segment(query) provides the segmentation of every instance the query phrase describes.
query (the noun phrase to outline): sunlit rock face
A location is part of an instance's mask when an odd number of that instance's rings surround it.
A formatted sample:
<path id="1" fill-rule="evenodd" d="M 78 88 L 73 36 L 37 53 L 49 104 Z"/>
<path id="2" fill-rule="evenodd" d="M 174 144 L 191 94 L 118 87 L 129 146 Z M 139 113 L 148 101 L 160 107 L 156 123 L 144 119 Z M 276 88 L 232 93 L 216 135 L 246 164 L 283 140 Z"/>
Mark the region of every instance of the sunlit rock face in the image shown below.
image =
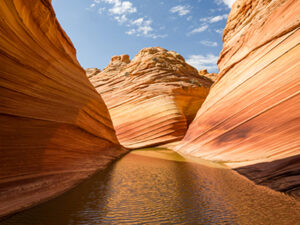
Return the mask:
<path id="1" fill-rule="evenodd" d="M 120 143 L 126 147 L 131 148 L 136 148 L 149 146 L 181 140 L 187 129 L 188 124 L 192 121 L 196 113 L 206 97 L 209 91 L 212 81 L 203 76 L 199 76 L 197 70 L 186 63 L 183 57 L 176 52 L 157 47 L 142 49 L 131 62 L 128 55 L 116 56 L 112 58 L 110 64 L 101 72 L 91 77 L 90 80 L 102 97 L 107 105 Z"/>
<path id="2" fill-rule="evenodd" d="M 86 70 L 86 74 L 88 77 L 89 78 L 90 78 L 101 72 L 101 70 L 97 68 L 89 68 L 87 69 Z"/>
<path id="3" fill-rule="evenodd" d="M 201 76 L 204 76 L 208 78 L 214 82 L 215 82 L 218 76 L 218 74 L 216 73 L 210 73 L 205 69 L 201 70 L 197 73 Z"/>
<path id="4" fill-rule="evenodd" d="M 244 167 L 241 172 L 258 183 L 267 185 L 277 190 L 286 191 L 299 196 L 300 175 L 296 172 L 300 167 L 299 163 L 300 145 L 300 106 L 299 90 L 300 72 L 300 5 L 298 0 L 275 0 L 271 1 L 263 0 L 238 0 L 233 6 L 223 36 L 224 45 L 218 63 L 220 73 L 206 100 L 198 112 L 196 118 L 191 125 L 184 139 L 178 147 L 177 151 L 211 160 L 222 161 L 233 167 Z M 257 163 L 267 162 L 261 165 Z"/>
<path id="5" fill-rule="evenodd" d="M 25 208 L 56 195 L 73 186 L 81 180 L 106 165 L 113 159 L 125 152 L 120 146 L 115 134 L 108 111 L 100 96 L 91 84 L 77 61 L 75 50 L 71 42 L 58 23 L 49 0 L 0 0 L 0 7 L 0 165 L 0 216 L 8 214 Z"/>

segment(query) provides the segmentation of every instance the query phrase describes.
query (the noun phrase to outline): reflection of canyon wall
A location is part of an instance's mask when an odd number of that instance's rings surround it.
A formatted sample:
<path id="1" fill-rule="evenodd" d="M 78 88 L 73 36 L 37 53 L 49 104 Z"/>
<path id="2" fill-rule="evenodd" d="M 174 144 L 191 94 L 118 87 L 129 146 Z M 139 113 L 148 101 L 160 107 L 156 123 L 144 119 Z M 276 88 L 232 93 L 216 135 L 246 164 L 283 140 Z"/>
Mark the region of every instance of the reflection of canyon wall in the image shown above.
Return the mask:
<path id="1" fill-rule="evenodd" d="M 89 82 L 78 62 L 75 55 L 75 49 L 57 21 L 49 0 L 13 0 L 0 0 L 0 7 L 0 148 L 0 216 L 25 208 L 64 191 L 106 164 L 124 152 L 119 146 L 108 112 L 100 96 Z"/>
<path id="2" fill-rule="evenodd" d="M 140 51 L 130 63 L 128 55 L 117 56 L 113 57 L 108 67 L 97 74 L 97 69 L 88 69 L 87 74 L 91 81 L 103 98 L 109 110 L 120 143 L 126 147 L 131 148 L 136 148 L 174 141 L 182 139 L 186 131 L 188 125 L 193 119 L 208 93 L 210 85 L 212 84 L 211 80 L 203 76 L 199 76 L 197 70 L 186 63 L 183 57 L 174 51 L 168 51 L 162 48 L 157 47 L 153 48 L 146 48 Z"/>
<path id="3" fill-rule="evenodd" d="M 258 183 L 267 185 L 275 189 L 289 192 L 300 196 L 299 189 L 300 178 L 299 171 L 300 166 L 296 156 L 300 154 L 300 100 L 299 96 L 300 66 L 300 5 L 298 0 L 276 0 L 272 1 L 262 0 L 238 0 L 233 6 L 223 36 L 224 45 L 218 63 L 220 73 L 218 78 L 188 131 L 184 139 L 177 149 L 178 151 L 211 160 L 224 161 L 234 168 L 249 165 L 238 170 Z M 255 163 L 269 162 L 262 164 Z"/>

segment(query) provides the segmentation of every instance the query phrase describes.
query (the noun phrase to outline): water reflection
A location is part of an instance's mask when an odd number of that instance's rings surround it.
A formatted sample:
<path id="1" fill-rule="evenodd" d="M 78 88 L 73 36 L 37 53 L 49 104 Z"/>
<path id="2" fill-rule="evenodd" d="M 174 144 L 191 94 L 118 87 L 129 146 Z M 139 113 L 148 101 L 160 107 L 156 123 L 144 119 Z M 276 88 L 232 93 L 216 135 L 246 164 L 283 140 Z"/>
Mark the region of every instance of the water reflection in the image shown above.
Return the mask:
<path id="1" fill-rule="evenodd" d="M 282 194 L 271 191 L 266 188 L 257 186 L 230 170 L 212 166 L 207 166 L 185 160 L 177 154 L 169 151 L 150 152 L 144 153 L 140 152 L 132 152 L 111 166 L 62 196 L 39 206 L 18 214 L 0 223 L 2 225 L 22 224 L 27 225 L 106 224 L 292 224 L 296 224 L 300 222 L 299 211 L 300 207 L 298 202 Z"/>

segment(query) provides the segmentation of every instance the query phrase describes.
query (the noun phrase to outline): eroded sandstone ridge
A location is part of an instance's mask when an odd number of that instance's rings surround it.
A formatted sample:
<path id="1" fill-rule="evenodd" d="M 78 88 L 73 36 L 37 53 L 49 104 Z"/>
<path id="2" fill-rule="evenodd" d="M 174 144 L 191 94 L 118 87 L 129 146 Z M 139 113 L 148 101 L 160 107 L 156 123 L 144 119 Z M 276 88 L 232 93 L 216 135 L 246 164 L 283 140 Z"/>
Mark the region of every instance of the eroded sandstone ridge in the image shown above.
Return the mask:
<path id="1" fill-rule="evenodd" d="M 184 136 L 188 125 L 193 119 L 208 93 L 212 82 L 205 77 L 198 75 L 198 71 L 194 68 L 186 63 L 183 57 L 176 52 L 157 47 L 142 49 L 131 62 L 128 55 L 116 56 L 112 58 L 110 64 L 101 72 L 89 78 L 90 80 L 102 97 L 108 107 L 120 143 L 126 147 L 131 148 L 137 148 L 161 144 L 179 140 Z M 89 69 L 86 73 L 91 74 L 93 70 Z"/>
<path id="2" fill-rule="evenodd" d="M 51 5 L 50 0 L 0 0 L 0 7 L 0 216 L 20 210 L 60 193 L 74 185 L 97 169 L 102 168 L 113 159 L 126 151 L 120 147 L 115 134 L 108 111 L 102 99 L 91 84 L 77 61 L 75 50 L 71 42 L 58 23 Z"/>
<path id="3" fill-rule="evenodd" d="M 240 167 L 238 171 L 252 179 L 257 183 L 266 185 L 276 190 L 284 191 L 300 196 L 300 176 L 299 172 L 300 166 L 299 158 L 300 150 L 300 106 L 299 90 L 300 72 L 300 5 L 298 0 L 237 0 L 233 6 L 223 36 L 224 45 L 219 60 L 218 65 L 220 73 L 218 78 L 188 131 L 182 143 L 178 146 L 177 151 L 211 160 L 222 161 L 235 168 Z"/>
<path id="4" fill-rule="evenodd" d="M 204 76 L 208 78 L 214 82 L 216 81 L 218 74 L 216 73 L 210 73 L 206 70 L 208 69 L 204 69 L 202 70 L 201 70 L 197 73 L 201 76 Z"/>

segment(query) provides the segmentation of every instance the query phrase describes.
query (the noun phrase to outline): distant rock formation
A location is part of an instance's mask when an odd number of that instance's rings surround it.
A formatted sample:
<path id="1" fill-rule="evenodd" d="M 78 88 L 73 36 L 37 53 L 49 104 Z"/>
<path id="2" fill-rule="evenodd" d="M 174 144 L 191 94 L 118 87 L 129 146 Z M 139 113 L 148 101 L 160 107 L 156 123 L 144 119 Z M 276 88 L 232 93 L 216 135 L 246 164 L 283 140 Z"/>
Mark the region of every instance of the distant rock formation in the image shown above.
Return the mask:
<path id="1" fill-rule="evenodd" d="M 97 68 L 90 68 L 86 69 L 86 74 L 88 78 L 90 78 L 101 72 L 101 70 Z"/>
<path id="2" fill-rule="evenodd" d="M 204 76 L 199 76 L 197 70 L 191 66 L 187 64 L 182 56 L 175 52 L 158 47 L 142 49 L 131 62 L 128 55 L 114 56 L 108 66 L 101 72 L 89 78 L 103 98 L 109 110 L 119 140 L 121 144 L 128 148 L 138 148 L 166 143 L 181 140 L 187 129 L 188 124 L 192 121 L 201 105 L 208 94 L 212 81 Z"/>
<path id="3" fill-rule="evenodd" d="M 300 72 L 300 5 L 298 0 L 237 0 L 232 7 L 223 36 L 224 45 L 218 63 L 220 73 L 217 80 L 180 145 L 177 147 L 177 151 L 211 160 L 224 162 L 237 170 L 257 183 L 266 185 L 276 190 L 284 191 L 296 196 L 300 196 L 299 156 L 300 152 L 300 106 L 299 90 Z"/>
<path id="4" fill-rule="evenodd" d="M 84 71 L 77 62 L 75 49 L 56 19 L 50 0 L 0 0 L 0 7 L 0 216 L 6 215 L 31 206 L 65 191 L 107 164 L 126 151 L 120 146 L 115 134 L 108 111 L 101 97 L 87 79 Z"/>
<path id="5" fill-rule="evenodd" d="M 204 76 L 210 79 L 214 82 L 216 81 L 218 74 L 214 73 L 208 73 L 207 69 L 202 69 L 204 70 L 201 70 L 197 73 L 201 76 Z"/>

